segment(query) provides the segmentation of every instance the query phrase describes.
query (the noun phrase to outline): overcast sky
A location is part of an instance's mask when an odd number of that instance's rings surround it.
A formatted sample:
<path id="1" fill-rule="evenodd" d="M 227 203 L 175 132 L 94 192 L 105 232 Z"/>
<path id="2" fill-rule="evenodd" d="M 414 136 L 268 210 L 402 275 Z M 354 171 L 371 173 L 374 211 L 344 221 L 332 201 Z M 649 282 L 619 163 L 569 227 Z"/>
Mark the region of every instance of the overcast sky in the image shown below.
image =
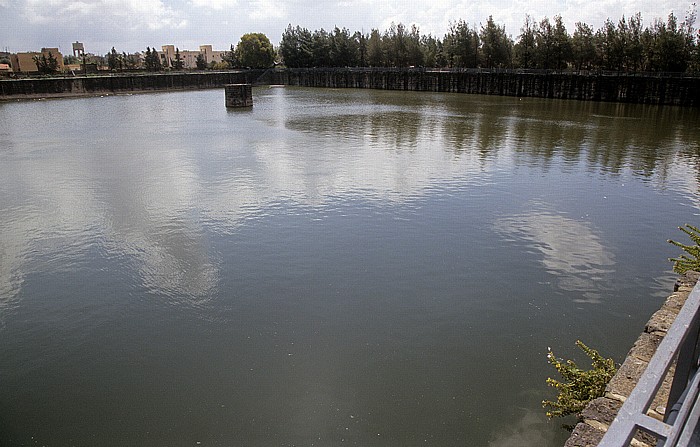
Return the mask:
<path id="1" fill-rule="evenodd" d="M 422 33 L 442 38 L 452 21 L 462 19 L 478 28 L 491 14 L 497 23 L 506 26 L 506 32 L 516 38 L 527 13 L 537 20 L 561 14 L 571 35 L 576 21 L 582 21 L 598 29 L 608 17 L 617 22 L 619 18 L 641 12 L 645 27 L 656 18 L 665 19 L 672 10 L 682 20 L 693 0 L 532 0 L 524 2 L 512 0 L 401 0 L 392 1 L 353 0 L 0 0 L 0 50 L 13 52 L 36 51 L 43 47 L 59 47 L 63 54 L 70 54 L 72 41 L 84 42 L 87 53 L 104 54 L 114 46 L 119 52 L 145 51 L 146 46 L 157 47 L 170 43 L 181 49 L 195 50 L 202 44 L 212 44 L 216 50 L 224 50 L 237 43 L 243 33 L 262 32 L 277 46 L 287 24 L 298 25 L 313 30 L 323 28 L 331 31 L 335 26 L 367 32 L 374 28 L 385 31 L 392 22 L 417 25 Z"/>

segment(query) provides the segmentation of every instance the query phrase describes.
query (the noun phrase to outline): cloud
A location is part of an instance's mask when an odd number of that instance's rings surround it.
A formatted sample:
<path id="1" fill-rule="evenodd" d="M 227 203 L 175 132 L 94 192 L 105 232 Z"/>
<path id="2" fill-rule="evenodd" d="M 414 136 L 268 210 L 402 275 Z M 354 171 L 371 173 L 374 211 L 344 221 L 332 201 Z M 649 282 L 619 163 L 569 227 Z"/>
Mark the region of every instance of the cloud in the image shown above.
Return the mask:
<path id="1" fill-rule="evenodd" d="M 63 23 L 76 24 L 84 24 L 86 19 L 90 20 L 90 27 L 99 27 L 111 32 L 115 29 L 135 29 L 146 28 L 152 30 L 157 30 L 165 28 L 181 28 L 187 25 L 185 14 L 170 7 L 160 0 L 52 0 L 48 2 L 44 0 L 26 0 L 22 9 L 23 15 L 30 25 L 54 25 Z"/>
<path id="2" fill-rule="evenodd" d="M 259 21 L 273 18 L 278 19 L 285 16 L 285 10 L 283 2 L 277 2 L 270 0 L 256 0 L 250 3 L 252 7 L 249 16 L 252 20 Z"/>
<path id="3" fill-rule="evenodd" d="M 461 19 L 478 28 L 491 14 L 498 24 L 505 25 L 507 33 L 517 38 L 527 13 L 536 21 L 560 14 L 571 35 L 576 21 L 583 21 L 597 30 L 609 16 L 613 20 L 641 12 L 645 25 L 651 25 L 656 18 L 665 19 L 671 10 L 682 18 L 689 4 L 684 0 L 661 0 L 653 3 L 648 0 L 564 0 L 550 1 L 536 0 L 523 5 L 513 0 L 486 0 L 477 3 L 466 0 L 414 0 L 408 9 L 402 3 L 365 0 L 320 0 L 313 2 L 305 0 L 152 0 L 0 0 L 0 9 L 6 26 L 0 29 L 0 45 L 15 51 L 24 51 L 49 46 L 63 46 L 74 40 L 83 41 L 91 52 L 104 54 L 113 46 L 120 50 L 140 51 L 147 45 L 179 44 L 180 48 L 205 42 L 222 50 L 237 42 L 241 35 L 252 32 L 264 32 L 275 45 L 288 24 L 297 25 L 313 30 L 322 28 L 329 30 L 336 26 L 354 31 L 386 30 L 392 22 L 418 26 L 422 33 L 442 38 L 447 31 L 450 23 Z"/>
<path id="4" fill-rule="evenodd" d="M 237 6 L 238 3 L 237 0 L 191 0 L 190 4 L 194 7 L 201 10 L 205 12 L 209 12 L 212 10 L 219 11 Z"/>

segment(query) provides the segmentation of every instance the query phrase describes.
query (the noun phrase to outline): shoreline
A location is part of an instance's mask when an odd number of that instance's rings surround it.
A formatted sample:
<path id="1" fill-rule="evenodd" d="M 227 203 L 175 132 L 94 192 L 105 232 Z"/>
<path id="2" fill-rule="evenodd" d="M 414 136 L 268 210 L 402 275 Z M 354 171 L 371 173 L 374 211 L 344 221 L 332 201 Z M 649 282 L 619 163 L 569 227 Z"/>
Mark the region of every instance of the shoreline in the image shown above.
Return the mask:
<path id="1" fill-rule="evenodd" d="M 86 76 L 0 80 L 0 102 L 57 98 L 78 97 L 220 88 L 228 84 L 276 85 L 330 88 L 348 88 L 456 93 L 620 103 L 700 107 L 700 77 L 559 72 L 530 72 L 519 70 L 454 70 L 351 68 L 277 69 L 216 72 L 124 73 L 101 76 Z"/>

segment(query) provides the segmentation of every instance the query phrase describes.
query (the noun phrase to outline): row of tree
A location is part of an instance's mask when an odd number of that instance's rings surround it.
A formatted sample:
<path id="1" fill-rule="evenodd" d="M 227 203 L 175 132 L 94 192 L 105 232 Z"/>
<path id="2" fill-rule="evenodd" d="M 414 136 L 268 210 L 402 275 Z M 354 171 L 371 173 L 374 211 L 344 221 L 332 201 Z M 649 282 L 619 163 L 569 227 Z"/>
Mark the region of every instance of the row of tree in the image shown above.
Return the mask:
<path id="1" fill-rule="evenodd" d="M 573 34 L 569 34 L 560 15 L 536 21 L 528 15 L 515 40 L 491 16 L 478 29 L 461 20 L 452 23 L 442 39 L 429 35 L 422 35 L 415 25 L 408 28 L 402 23 L 392 25 L 383 32 L 373 28 L 369 34 L 336 27 L 330 32 L 323 29 L 312 32 L 305 28 L 289 25 L 282 35 L 279 48 L 275 49 L 264 33 L 249 33 L 242 36 L 239 43 L 223 54 L 222 62 L 208 64 L 202 53 L 196 58 L 197 69 L 216 68 L 268 68 L 278 62 L 289 67 L 351 67 L 358 66 L 381 67 L 497 68 L 600 70 L 625 71 L 700 72 L 700 33 L 695 30 L 696 11 L 694 5 L 681 22 L 672 12 L 665 21 L 657 19 L 650 26 L 644 27 L 640 13 L 614 22 L 609 19 L 597 30 L 582 22 L 576 22 Z M 149 71 L 159 71 L 165 68 L 158 52 L 148 46 L 144 54 L 119 53 L 114 48 L 101 60 L 112 70 L 143 68 Z M 181 69 L 184 63 L 177 48 L 174 61 L 167 61 L 172 68 Z M 51 60 L 37 60 L 37 66 L 48 72 Z"/>
<path id="2" fill-rule="evenodd" d="M 53 74 L 58 72 L 59 68 L 58 60 L 49 50 L 48 55 L 42 53 L 41 56 L 34 56 L 33 60 L 37 67 L 38 72 L 41 74 L 48 75 Z"/>
<path id="3" fill-rule="evenodd" d="M 266 35 L 261 33 L 249 33 L 242 36 L 235 48 L 232 44 L 230 50 L 224 53 L 222 63 L 209 65 L 206 60 L 204 55 L 200 53 L 197 57 L 196 62 L 197 69 L 216 68 L 267 68 L 274 65 L 276 58 L 276 51 Z M 159 53 L 154 49 L 147 47 L 143 62 L 144 68 L 148 71 L 160 71 L 164 69 L 164 65 Z M 124 53 L 119 54 L 113 47 L 106 57 L 109 68 L 113 70 L 131 67 L 122 63 L 130 57 Z M 175 69 L 181 69 L 185 66 L 180 54 L 179 48 L 175 49 L 174 60 L 168 62 Z"/>
<path id="4" fill-rule="evenodd" d="M 468 68 L 578 69 L 596 69 L 622 71 L 700 72 L 700 35 L 694 28 L 696 14 L 694 6 L 681 22 L 672 12 L 665 21 L 655 20 L 649 27 L 644 27 L 639 13 L 629 18 L 623 17 L 616 23 L 608 19 L 598 31 L 583 22 L 576 23 L 573 34 L 569 34 L 561 17 L 545 18 L 538 22 L 527 16 L 516 40 L 507 34 L 504 26 L 496 24 L 491 16 L 478 29 L 461 20 L 452 23 L 442 40 L 430 35 L 422 35 L 416 25 L 409 28 L 402 24 L 392 24 L 390 28 L 382 33 L 375 28 L 368 34 L 337 28 L 330 32 L 322 29 L 312 32 L 305 28 L 289 25 L 282 35 L 279 50 L 280 59 L 287 67 L 343 67 L 347 66 L 408 67 L 412 66 Z"/>

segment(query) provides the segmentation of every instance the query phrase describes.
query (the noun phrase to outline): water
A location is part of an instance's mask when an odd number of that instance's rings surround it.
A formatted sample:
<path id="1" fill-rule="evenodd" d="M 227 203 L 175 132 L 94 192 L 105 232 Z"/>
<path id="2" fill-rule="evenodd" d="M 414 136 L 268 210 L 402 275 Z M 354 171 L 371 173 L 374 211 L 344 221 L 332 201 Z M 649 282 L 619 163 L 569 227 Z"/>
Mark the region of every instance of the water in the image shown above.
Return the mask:
<path id="1" fill-rule="evenodd" d="M 665 239 L 686 239 L 675 227 L 699 221 L 700 112 L 674 108 L 424 93 L 280 88 L 254 90 L 254 109 L 226 111 L 222 90 L 9 103 L 0 104 L 0 442 L 7 445 L 436 446 L 557 446 L 567 438 L 558 421 L 547 422 L 540 401 L 555 396 L 544 380 L 556 374 L 546 361 L 546 350 L 585 362 L 573 343 L 578 339 L 621 361 L 647 320 L 671 291 L 675 277 L 666 258 L 679 254 Z"/>

